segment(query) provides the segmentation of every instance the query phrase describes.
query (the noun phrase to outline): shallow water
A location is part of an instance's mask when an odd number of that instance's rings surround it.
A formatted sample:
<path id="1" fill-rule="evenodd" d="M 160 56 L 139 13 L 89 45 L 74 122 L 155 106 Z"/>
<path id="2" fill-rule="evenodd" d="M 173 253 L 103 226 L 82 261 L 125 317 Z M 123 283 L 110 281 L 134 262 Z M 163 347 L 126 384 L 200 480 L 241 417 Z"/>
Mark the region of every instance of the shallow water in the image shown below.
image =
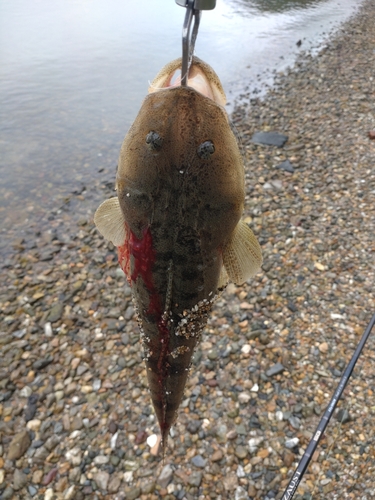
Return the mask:
<path id="1" fill-rule="evenodd" d="M 31 3 L 24 0 L 15 0 L 0 4 L 0 145 L 1 149 L 0 224 L 5 234 L 14 225 L 21 227 L 38 214 L 45 213 L 67 194 L 84 183 L 88 190 L 92 179 L 99 179 L 101 169 L 113 169 L 113 178 L 121 142 L 147 91 L 148 83 L 164 64 L 181 53 L 181 30 L 185 11 L 171 0 L 162 2 L 147 0 L 141 2 L 85 0 L 78 2 L 71 0 L 36 0 Z M 352 14 L 360 2 L 349 0 L 302 0 L 298 1 L 264 0 L 218 0 L 215 10 L 203 13 L 195 53 L 213 66 L 220 77 L 229 99 L 229 110 L 245 89 L 247 96 L 259 93 L 263 82 L 272 83 L 272 74 L 292 64 L 299 50 L 309 50 L 320 45 L 329 30 Z M 303 43 L 300 49 L 295 45 L 300 39 Z"/>

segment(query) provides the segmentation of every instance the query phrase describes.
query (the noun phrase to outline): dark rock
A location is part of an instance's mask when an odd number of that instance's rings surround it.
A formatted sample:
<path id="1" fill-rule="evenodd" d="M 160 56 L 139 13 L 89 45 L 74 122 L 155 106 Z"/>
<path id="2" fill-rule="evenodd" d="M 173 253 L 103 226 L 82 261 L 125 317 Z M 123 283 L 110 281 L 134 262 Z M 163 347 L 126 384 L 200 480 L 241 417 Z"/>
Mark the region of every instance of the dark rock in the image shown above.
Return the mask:
<path id="1" fill-rule="evenodd" d="M 286 369 L 284 367 L 281 363 L 277 363 L 272 366 L 266 371 L 266 375 L 269 377 L 271 377 L 281 373 Z"/>
<path id="2" fill-rule="evenodd" d="M 200 455 L 195 455 L 191 460 L 192 464 L 197 467 L 202 468 L 204 468 L 207 462 L 207 459 L 205 459 Z"/>
<path id="3" fill-rule="evenodd" d="M 281 147 L 287 142 L 288 136 L 275 132 L 256 132 L 252 137 L 251 142 L 258 144 L 270 145 L 274 146 Z"/>
<path id="4" fill-rule="evenodd" d="M 139 430 L 137 434 L 135 440 L 135 444 L 140 444 L 146 441 L 148 436 L 147 432 L 143 430 Z"/>
<path id="5" fill-rule="evenodd" d="M 292 302 L 290 300 L 287 305 L 288 309 L 292 312 L 297 312 L 298 310 L 297 306 Z"/>
<path id="6" fill-rule="evenodd" d="M 283 161 L 283 162 L 276 166 L 277 169 L 280 169 L 290 173 L 294 173 L 294 169 L 293 166 L 289 160 L 288 160 Z"/>
<path id="7" fill-rule="evenodd" d="M 25 410 L 25 414 L 24 414 L 26 422 L 27 422 L 33 419 L 37 410 L 38 395 L 32 394 L 33 395 L 29 396 L 27 406 Z"/>
<path id="8" fill-rule="evenodd" d="M 351 417 L 347 409 L 339 409 L 336 415 L 336 419 L 341 423 L 343 424 L 348 422 L 351 421 Z"/>
<path id="9" fill-rule="evenodd" d="M 200 420 L 191 420 L 187 425 L 187 429 L 190 434 L 196 434 L 200 428 L 202 424 L 202 421 Z"/>
<path id="10" fill-rule="evenodd" d="M 35 361 L 33 364 L 33 368 L 36 370 L 40 370 L 44 368 L 53 362 L 53 357 L 51 356 L 46 356 L 48 357 Z"/>
<path id="11" fill-rule="evenodd" d="M 55 322 L 62 318 L 61 317 L 64 309 L 64 307 L 63 303 L 59 302 L 60 303 L 56 303 L 51 309 L 47 317 L 47 321 L 52 322 L 50 323 Z"/>
<path id="12" fill-rule="evenodd" d="M 112 420 L 109 422 L 108 429 L 111 434 L 115 434 L 118 428 L 118 427 L 117 423 Z"/>

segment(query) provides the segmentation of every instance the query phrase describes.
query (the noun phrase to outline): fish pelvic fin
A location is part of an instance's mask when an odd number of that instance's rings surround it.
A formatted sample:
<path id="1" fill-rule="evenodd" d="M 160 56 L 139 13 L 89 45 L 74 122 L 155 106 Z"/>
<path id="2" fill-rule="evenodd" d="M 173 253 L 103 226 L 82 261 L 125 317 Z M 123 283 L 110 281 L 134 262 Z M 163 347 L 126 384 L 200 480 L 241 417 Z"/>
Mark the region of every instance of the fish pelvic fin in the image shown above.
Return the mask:
<path id="1" fill-rule="evenodd" d="M 241 284 L 258 272 L 262 263 L 262 255 L 260 246 L 252 231 L 244 221 L 240 220 L 232 234 L 230 239 L 223 249 L 223 263 L 227 274 L 230 280 L 239 285 Z M 223 270 L 220 277 L 220 279 L 223 274 Z"/>
<path id="2" fill-rule="evenodd" d="M 125 220 L 117 197 L 113 197 L 103 202 L 96 211 L 94 217 L 94 222 L 97 228 L 102 235 L 116 246 L 118 247 L 124 244 L 126 236 Z"/>

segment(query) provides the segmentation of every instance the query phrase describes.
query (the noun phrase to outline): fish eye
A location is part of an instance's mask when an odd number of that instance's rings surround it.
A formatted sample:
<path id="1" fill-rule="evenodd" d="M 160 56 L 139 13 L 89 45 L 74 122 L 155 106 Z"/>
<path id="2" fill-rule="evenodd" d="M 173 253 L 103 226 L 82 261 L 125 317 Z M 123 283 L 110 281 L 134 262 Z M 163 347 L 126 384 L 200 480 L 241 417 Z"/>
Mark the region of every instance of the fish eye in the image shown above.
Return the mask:
<path id="1" fill-rule="evenodd" d="M 198 156 L 202 159 L 209 159 L 211 155 L 215 152 L 215 147 L 213 143 L 213 142 L 208 140 L 202 143 L 198 146 L 197 151 Z"/>
<path id="2" fill-rule="evenodd" d="M 147 134 L 146 139 L 146 144 L 148 145 L 149 149 L 153 151 L 157 151 L 161 149 L 162 144 L 163 140 L 158 133 L 154 131 L 151 131 Z"/>

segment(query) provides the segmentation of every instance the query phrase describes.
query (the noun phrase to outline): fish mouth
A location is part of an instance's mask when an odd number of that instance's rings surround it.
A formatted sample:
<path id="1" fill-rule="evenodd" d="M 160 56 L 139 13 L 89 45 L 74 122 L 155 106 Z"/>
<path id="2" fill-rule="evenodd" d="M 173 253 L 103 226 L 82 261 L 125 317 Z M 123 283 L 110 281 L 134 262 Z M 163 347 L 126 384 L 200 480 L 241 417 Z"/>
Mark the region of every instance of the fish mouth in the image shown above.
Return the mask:
<path id="1" fill-rule="evenodd" d="M 193 89 L 221 106 L 225 106 L 226 102 L 226 97 L 218 77 L 212 68 L 206 63 L 194 56 L 191 64 L 187 82 L 187 86 Z M 180 58 L 171 62 L 161 70 L 150 85 L 149 89 L 149 93 L 153 93 L 162 90 L 181 87 L 181 68 L 182 60 Z"/>

